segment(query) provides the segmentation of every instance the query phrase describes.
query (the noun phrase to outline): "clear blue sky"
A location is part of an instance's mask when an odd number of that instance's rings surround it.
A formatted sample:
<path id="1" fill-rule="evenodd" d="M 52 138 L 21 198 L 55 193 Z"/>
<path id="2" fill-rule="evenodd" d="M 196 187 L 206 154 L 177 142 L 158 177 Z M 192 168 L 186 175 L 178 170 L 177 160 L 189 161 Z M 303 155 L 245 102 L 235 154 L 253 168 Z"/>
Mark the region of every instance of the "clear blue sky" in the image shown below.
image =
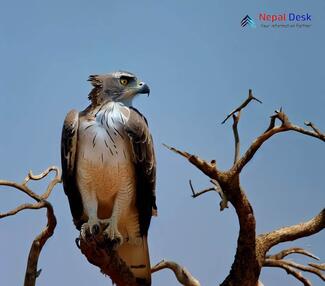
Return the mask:
<path id="1" fill-rule="evenodd" d="M 216 159 L 221 168 L 229 168 L 233 158 L 233 142 L 230 124 L 220 124 L 226 114 L 246 97 L 249 87 L 264 104 L 252 103 L 243 114 L 240 129 L 243 149 L 268 126 L 269 115 L 281 105 L 294 123 L 303 124 L 304 120 L 312 121 L 325 131 L 325 110 L 324 59 L 325 1 L 182 1 L 178 0 L 160 1 L 62 1 L 11 1 L 3 2 L 0 13 L 0 109 L 1 130 L 0 153 L 0 177 L 21 182 L 29 169 L 38 172 L 53 164 L 59 165 L 60 134 L 64 116 L 72 107 L 80 110 L 88 105 L 87 97 L 90 87 L 86 80 L 89 74 L 102 73 L 121 69 L 133 72 L 150 85 L 152 92 L 149 98 L 139 97 L 134 104 L 147 117 L 154 137 L 158 164 L 158 179 L 157 186 L 159 217 L 153 220 L 149 237 L 152 265 L 163 258 L 175 260 L 184 265 L 205 285 L 217 285 L 228 274 L 235 252 L 238 229 L 237 217 L 232 207 L 222 213 L 218 211 L 219 197 L 212 193 L 194 200 L 190 197 L 189 178 L 197 188 L 206 188 L 210 180 L 181 158 L 166 150 L 161 143 L 167 143 L 200 155 L 207 159 Z M 258 233 L 307 220 L 324 208 L 324 173 L 325 151 L 323 142 L 292 133 L 277 135 L 265 145 L 242 173 L 242 183 L 255 209 Z M 73 242 L 78 233 L 73 226 L 67 200 L 60 186 L 56 188 L 51 198 L 59 222 L 54 235 L 47 243 L 41 255 L 39 267 L 43 269 L 37 285 L 107 285 L 107 279 L 81 255 Z M 22 285 L 26 261 L 31 242 L 45 223 L 45 212 L 28 211 L 0 221 L 0 284 L 8 286 Z M 260 12 L 273 13 L 308 13 L 312 15 L 312 27 L 303 29 L 266 29 L 260 27 L 257 16 Z M 325 263 L 324 233 L 284 245 L 304 247 L 318 255 Z M 266 285 L 300 285 L 282 270 L 264 269 L 261 278 Z M 1 189 L 0 212 L 5 211 L 27 200 L 14 190 Z M 170 272 L 166 270 L 153 275 L 153 286 L 178 285 Z M 256 29 L 240 27 L 240 21 L 248 13 L 257 23 Z M 319 279 L 312 277 L 315 286 L 323 285 Z M 42 185 L 35 184 L 35 191 L 42 191 Z"/>

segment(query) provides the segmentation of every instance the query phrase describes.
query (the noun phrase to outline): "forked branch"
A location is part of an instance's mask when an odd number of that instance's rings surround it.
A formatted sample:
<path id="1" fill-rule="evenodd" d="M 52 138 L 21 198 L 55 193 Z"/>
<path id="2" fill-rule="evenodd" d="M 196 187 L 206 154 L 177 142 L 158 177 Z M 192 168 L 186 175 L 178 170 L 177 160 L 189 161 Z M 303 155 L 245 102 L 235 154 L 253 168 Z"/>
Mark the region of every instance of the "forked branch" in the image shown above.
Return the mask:
<path id="1" fill-rule="evenodd" d="M 236 113 L 241 111 L 244 108 L 253 100 L 258 101 L 256 102 L 262 103 L 262 101 L 261 101 L 255 97 L 254 97 L 251 89 L 249 89 L 249 93 L 248 97 L 240 106 L 236 108 L 228 114 L 226 118 L 222 121 L 222 124 L 224 124 L 230 117 Z"/>
<path id="2" fill-rule="evenodd" d="M 207 188 L 198 192 L 196 192 L 192 184 L 192 182 L 193 181 L 189 180 L 189 184 L 192 192 L 192 197 L 195 198 L 201 195 L 211 191 L 216 191 L 216 188 L 214 187 Z"/>
<path id="3" fill-rule="evenodd" d="M 319 260 L 319 258 L 307 251 L 301 248 L 290 248 L 273 255 L 266 256 L 265 260 L 263 264 L 264 267 L 276 267 L 281 268 L 287 271 L 287 273 L 292 275 L 301 282 L 305 285 L 312 285 L 310 281 L 304 277 L 302 273 L 298 270 L 314 274 L 324 281 L 325 281 L 325 276 L 323 273 L 324 269 L 322 269 L 322 264 L 309 263 L 309 267 L 302 264 L 294 262 L 290 260 L 284 260 L 285 257 L 291 254 L 299 254 L 310 257 L 314 259 Z"/>
<path id="4" fill-rule="evenodd" d="M 210 182 L 215 186 L 213 187 L 207 188 L 203 190 L 197 192 L 194 188 L 191 180 L 189 180 L 189 184 L 192 192 L 192 197 L 195 198 L 209 192 L 213 191 L 218 193 L 221 199 L 219 206 L 220 206 L 220 211 L 222 211 L 226 208 L 228 208 L 228 201 L 225 194 L 221 188 L 220 184 L 215 180 L 210 180 Z"/>
<path id="5" fill-rule="evenodd" d="M 40 275 L 41 270 L 37 270 L 38 259 L 42 249 L 47 240 L 53 235 L 56 224 L 56 217 L 55 217 L 52 205 L 46 200 L 48 198 L 56 184 L 61 183 L 61 172 L 57 167 L 53 166 L 47 169 L 39 175 L 35 175 L 30 171 L 24 180 L 21 184 L 15 182 L 3 180 L 0 180 L 0 186 L 11 187 L 22 192 L 27 195 L 31 198 L 37 202 L 33 203 L 26 203 L 19 206 L 5 213 L 0 213 L 0 218 L 3 218 L 14 215 L 18 213 L 23 210 L 30 209 L 39 209 L 46 208 L 47 212 L 47 225 L 42 231 L 34 240 L 31 246 L 29 254 L 28 259 L 25 276 L 24 286 L 34 286 L 36 282 L 36 278 Z M 32 191 L 26 184 L 31 180 L 40 180 L 47 176 L 47 175 L 53 171 L 54 171 L 56 175 L 50 182 L 47 187 L 45 192 L 41 195 L 39 195 Z"/>
<path id="6" fill-rule="evenodd" d="M 280 108 L 279 112 L 277 109 L 271 117 L 269 126 L 263 134 L 256 138 L 248 149 L 232 168 L 231 171 L 235 174 L 239 174 L 246 164 L 252 159 L 254 155 L 259 149 L 262 145 L 265 142 L 271 137 L 276 134 L 283 132 L 290 131 L 294 131 L 300 133 L 317 138 L 324 142 L 325 142 L 325 134 L 320 132 L 314 125 L 307 121 L 307 126 L 309 126 L 314 130 L 307 130 L 299 126 L 292 124 L 289 120 L 288 116 Z M 279 120 L 281 123 L 281 125 L 276 126 L 276 120 Z"/>
<path id="7" fill-rule="evenodd" d="M 292 275 L 294 277 L 300 281 L 306 286 L 312 286 L 311 282 L 301 274 L 302 273 L 292 267 L 284 263 L 281 262 L 283 261 L 273 260 L 267 260 L 264 264 L 263 266 L 266 267 L 276 267 L 284 269 L 287 273 Z"/>

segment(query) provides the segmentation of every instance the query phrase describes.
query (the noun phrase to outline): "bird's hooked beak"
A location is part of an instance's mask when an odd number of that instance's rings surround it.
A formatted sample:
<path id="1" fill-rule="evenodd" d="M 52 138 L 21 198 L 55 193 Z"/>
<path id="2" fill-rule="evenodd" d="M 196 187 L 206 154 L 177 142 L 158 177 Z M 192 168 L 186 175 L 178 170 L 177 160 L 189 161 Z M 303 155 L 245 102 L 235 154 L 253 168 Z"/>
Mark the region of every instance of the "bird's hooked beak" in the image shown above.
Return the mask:
<path id="1" fill-rule="evenodd" d="M 138 86 L 139 86 L 137 93 L 140 94 L 147 94 L 149 97 L 150 92 L 150 88 L 149 87 L 146 83 L 142 82 L 140 82 Z"/>

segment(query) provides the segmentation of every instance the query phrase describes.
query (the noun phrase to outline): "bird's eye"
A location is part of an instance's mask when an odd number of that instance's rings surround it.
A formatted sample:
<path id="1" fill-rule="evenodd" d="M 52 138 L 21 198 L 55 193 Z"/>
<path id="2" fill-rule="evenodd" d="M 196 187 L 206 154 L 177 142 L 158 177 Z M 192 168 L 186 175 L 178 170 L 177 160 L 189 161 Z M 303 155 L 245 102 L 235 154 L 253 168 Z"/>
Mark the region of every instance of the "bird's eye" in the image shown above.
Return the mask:
<path id="1" fill-rule="evenodd" d="M 122 78 L 121 77 L 120 82 L 123 86 L 126 86 L 128 84 L 128 80 L 126 78 Z"/>

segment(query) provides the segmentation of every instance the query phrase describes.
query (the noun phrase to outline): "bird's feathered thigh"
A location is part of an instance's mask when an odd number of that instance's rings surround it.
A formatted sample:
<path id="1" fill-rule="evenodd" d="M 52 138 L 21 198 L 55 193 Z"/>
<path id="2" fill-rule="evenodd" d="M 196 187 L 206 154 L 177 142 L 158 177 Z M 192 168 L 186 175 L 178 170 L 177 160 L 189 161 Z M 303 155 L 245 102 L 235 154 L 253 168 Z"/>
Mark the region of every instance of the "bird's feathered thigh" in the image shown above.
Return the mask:
<path id="1" fill-rule="evenodd" d="M 125 131 L 124 125 L 129 119 L 129 108 L 120 103 L 110 102 L 100 107 L 93 112 L 81 117 L 79 121 L 78 142 L 78 146 L 76 172 L 76 179 L 83 201 L 84 205 L 88 203 L 87 198 L 95 195 L 97 200 L 97 215 L 99 219 L 106 219 L 111 217 L 116 196 L 119 191 L 123 190 L 126 197 L 122 201 L 130 205 L 120 207 L 126 211 L 121 216 L 119 222 L 119 228 L 123 236 L 127 233 L 126 224 L 133 228 L 133 232 L 139 232 L 137 213 L 135 202 L 136 188 L 136 176 L 131 142 Z M 89 208 L 84 206 L 84 210 Z"/>

